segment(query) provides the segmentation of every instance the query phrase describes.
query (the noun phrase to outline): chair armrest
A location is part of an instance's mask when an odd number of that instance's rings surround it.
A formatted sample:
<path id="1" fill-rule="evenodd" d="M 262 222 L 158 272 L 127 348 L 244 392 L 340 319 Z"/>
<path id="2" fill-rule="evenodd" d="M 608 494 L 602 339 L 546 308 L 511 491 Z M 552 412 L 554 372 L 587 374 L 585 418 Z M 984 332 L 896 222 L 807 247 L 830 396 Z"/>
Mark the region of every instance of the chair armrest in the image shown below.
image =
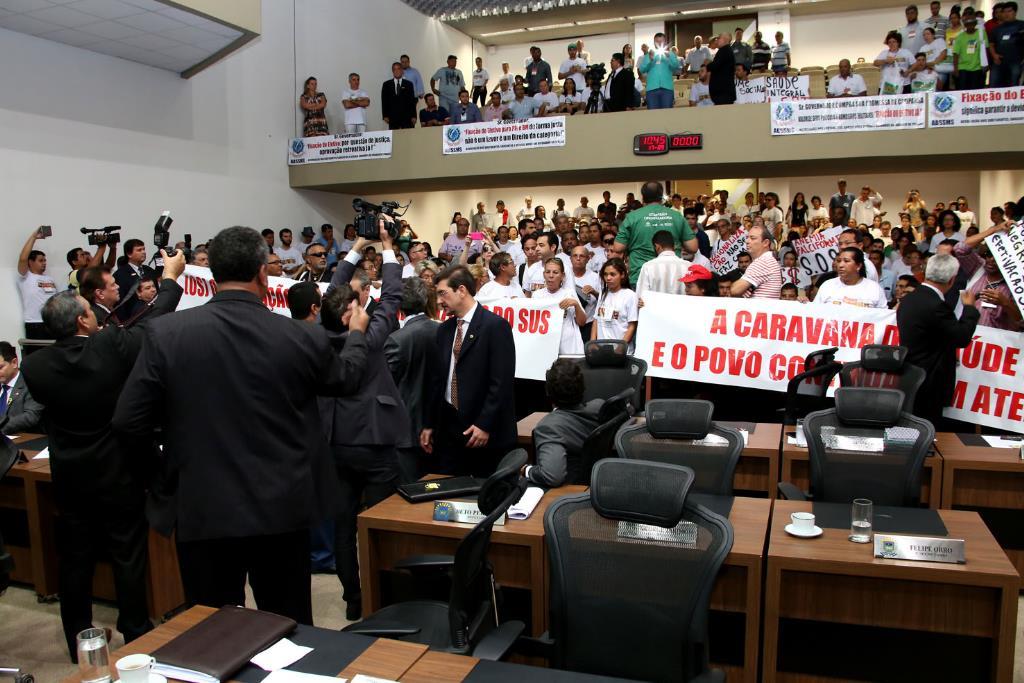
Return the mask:
<path id="1" fill-rule="evenodd" d="M 451 568 L 454 564 L 454 555 L 416 555 L 401 559 L 394 564 L 394 569 L 410 571 L 436 569 L 446 569 Z"/>
<path id="2" fill-rule="evenodd" d="M 472 652 L 472 656 L 481 659 L 495 661 L 503 659 L 515 643 L 525 628 L 525 624 L 520 621 L 509 621 L 503 623 L 483 637 Z"/>
<path id="3" fill-rule="evenodd" d="M 418 634 L 422 630 L 418 627 L 398 622 L 375 621 L 364 625 L 362 622 L 351 625 L 342 630 L 347 633 L 353 633 L 371 636 L 382 637 L 396 637 Z"/>
<path id="4" fill-rule="evenodd" d="M 806 501 L 811 500 L 810 494 L 800 490 L 797 486 L 789 482 L 779 482 L 777 486 L 779 496 L 786 500 L 801 501 Z"/>
<path id="5" fill-rule="evenodd" d="M 541 636 L 537 637 L 527 636 L 520 636 L 516 643 L 515 650 L 517 654 L 529 657 L 540 657 L 551 659 L 555 646 L 555 641 L 551 639 L 548 632 L 544 632 Z"/>

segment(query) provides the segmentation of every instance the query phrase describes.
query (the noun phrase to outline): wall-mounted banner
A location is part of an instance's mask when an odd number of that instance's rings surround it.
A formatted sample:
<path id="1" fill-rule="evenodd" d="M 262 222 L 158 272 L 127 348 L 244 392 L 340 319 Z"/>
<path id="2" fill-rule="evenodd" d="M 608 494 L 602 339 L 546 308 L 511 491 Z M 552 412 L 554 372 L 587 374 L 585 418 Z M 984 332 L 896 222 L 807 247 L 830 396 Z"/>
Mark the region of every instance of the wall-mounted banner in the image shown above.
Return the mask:
<path id="1" fill-rule="evenodd" d="M 442 154 L 454 154 L 565 146 L 566 140 L 565 116 L 535 118 L 444 126 L 442 133 Z"/>
<path id="2" fill-rule="evenodd" d="M 289 144 L 288 164 L 292 165 L 344 161 L 390 158 L 392 154 L 392 131 L 376 131 L 367 133 L 334 135 L 292 139 Z"/>
<path id="3" fill-rule="evenodd" d="M 1017 124 L 1024 123 L 1024 87 L 1016 87 L 929 93 L 928 127 L 951 127 Z"/>
<path id="4" fill-rule="evenodd" d="M 735 80 L 737 98 L 735 103 L 760 103 L 777 100 L 809 99 L 809 75 L 789 77 L 779 76 L 771 76 L 749 79 L 745 81 Z"/>
<path id="5" fill-rule="evenodd" d="M 926 94 L 919 94 L 783 101 L 771 103 L 771 135 L 785 135 L 845 132 L 925 128 L 925 104 Z"/>

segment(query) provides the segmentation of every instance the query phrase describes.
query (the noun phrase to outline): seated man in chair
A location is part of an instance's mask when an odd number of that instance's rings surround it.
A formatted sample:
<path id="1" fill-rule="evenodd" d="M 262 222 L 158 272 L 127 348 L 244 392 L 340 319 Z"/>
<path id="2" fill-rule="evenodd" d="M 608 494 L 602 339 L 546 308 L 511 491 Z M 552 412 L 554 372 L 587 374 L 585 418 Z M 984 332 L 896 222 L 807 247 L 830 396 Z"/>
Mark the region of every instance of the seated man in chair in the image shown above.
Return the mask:
<path id="1" fill-rule="evenodd" d="M 534 430 L 533 435 L 537 464 L 524 467 L 524 475 L 531 484 L 551 488 L 579 478 L 573 470 L 578 469 L 582 460 L 582 447 L 587 437 L 600 425 L 599 414 L 605 400 L 596 399 L 584 404 L 584 377 L 580 364 L 571 359 L 557 359 L 546 373 L 545 392 L 554 405 L 554 410 L 540 421 Z"/>

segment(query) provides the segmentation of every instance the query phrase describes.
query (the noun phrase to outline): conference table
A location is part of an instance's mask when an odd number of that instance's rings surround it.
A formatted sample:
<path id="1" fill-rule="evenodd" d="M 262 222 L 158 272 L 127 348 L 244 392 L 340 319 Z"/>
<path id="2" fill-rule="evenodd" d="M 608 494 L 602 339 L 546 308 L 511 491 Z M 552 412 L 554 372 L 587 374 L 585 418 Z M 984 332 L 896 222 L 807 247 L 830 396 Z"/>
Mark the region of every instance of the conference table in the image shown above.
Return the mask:
<path id="1" fill-rule="evenodd" d="M 720 572 L 711 596 L 712 662 L 729 674 L 730 680 L 756 681 L 757 675 L 764 548 L 772 501 L 762 498 L 737 497 L 719 500 L 718 505 L 733 524 L 735 535 L 733 547 Z M 397 561 L 413 555 L 434 554 L 453 555 L 458 542 L 472 528 L 472 524 L 434 521 L 432 503 L 411 504 L 397 494 L 359 514 L 359 554 L 362 586 L 363 614 L 368 615 L 390 603 L 382 594 L 383 574 L 392 570 Z M 527 632 L 537 637 L 548 629 L 549 566 L 544 536 L 543 517 L 553 501 L 560 497 L 586 492 L 583 486 L 564 486 L 548 491 L 527 520 L 507 520 L 505 525 L 494 525 L 489 554 L 496 580 L 507 593 L 507 589 L 529 591 L 528 608 L 523 615 L 514 613 L 514 600 L 506 594 L 504 610 L 527 622 Z"/>
<path id="2" fill-rule="evenodd" d="M 349 679 L 359 674 L 402 683 L 461 683 L 518 683 L 529 680 L 544 683 L 613 683 L 626 680 L 498 662 L 485 661 L 470 657 L 430 651 L 422 645 L 300 625 L 287 637 L 294 643 L 314 649 L 287 669 L 298 672 Z M 117 681 L 116 662 L 126 655 L 153 652 L 213 614 L 217 610 L 206 606 L 195 606 L 110 654 L 112 678 Z M 231 679 L 232 683 L 257 683 L 270 674 L 249 663 Z M 78 674 L 63 679 L 63 683 L 82 683 Z"/>
<path id="3" fill-rule="evenodd" d="M 775 423 L 756 423 L 750 422 L 716 421 L 719 425 L 736 428 L 747 432 L 747 440 L 736 468 L 733 481 L 734 490 L 739 494 L 774 498 L 776 494 L 776 483 L 779 479 L 780 463 L 779 448 L 782 431 L 782 425 Z M 533 447 L 532 434 L 538 424 L 549 412 L 534 412 L 517 423 L 517 444 L 532 453 Z M 634 418 L 634 422 L 643 422 L 645 417 L 639 416 Z"/>
<path id="4" fill-rule="evenodd" d="M 936 446 L 942 457 L 943 469 L 941 507 L 945 509 L 970 509 L 978 512 L 1018 571 L 1024 573 L 1024 517 L 1021 513 L 1024 508 L 1024 462 L 1021 458 L 1019 448 L 1002 448 L 989 446 L 982 434 L 938 433 L 936 437 Z"/>
<path id="5" fill-rule="evenodd" d="M 905 509 L 919 519 L 923 515 L 938 516 L 950 538 L 965 539 L 966 564 L 952 564 L 874 558 L 873 545 L 849 542 L 848 511 L 845 528 L 824 528 L 821 536 L 809 539 L 792 537 L 784 529 L 794 511 L 816 511 L 811 502 L 775 500 L 768 545 L 765 585 L 763 681 L 860 680 L 1012 680 L 1019 576 L 977 513 L 968 511 Z"/>
<path id="6" fill-rule="evenodd" d="M 32 585 L 41 601 L 54 599 L 59 591 L 59 565 L 56 546 L 56 523 L 57 513 L 53 495 L 52 478 L 49 458 L 34 458 L 46 444 L 46 437 L 38 434 L 23 434 L 11 438 L 27 458 L 27 462 L 15 464 L 0 485 L 0 509 L 5 511 L 4 537 L 6 546 L 16 564 L 12 579 L 17 582 Z M 150 530 L 148 542 L 147 591 L 149 615 L 158 621 L 179 608 L 185 603 L 174 541 Z M 113 601 L 116 596 L 110 563 L 102 559 L 97 564 L 93 582 L 93 595 L 97 598 Z"/>

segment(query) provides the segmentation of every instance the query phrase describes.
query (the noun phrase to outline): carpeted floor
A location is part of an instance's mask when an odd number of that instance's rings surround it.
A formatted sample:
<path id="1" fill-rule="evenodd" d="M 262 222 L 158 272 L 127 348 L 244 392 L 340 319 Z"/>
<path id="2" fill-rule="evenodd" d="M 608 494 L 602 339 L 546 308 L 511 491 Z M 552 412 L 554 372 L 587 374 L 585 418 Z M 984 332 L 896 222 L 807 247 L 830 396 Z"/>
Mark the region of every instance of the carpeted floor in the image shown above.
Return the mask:
<path id="1" fill-rule="evenodd" d="M 0 666 L 17 666 L 35 675 L 37 683 L 57 683 L 76 670 L 69 662 L 60 623 L 58 604 L 38 604 L 34 591 L 12 586 L 0 600 Z M 347 624 L 338 579 L 332 575 L 314 575 L 312 587 L 315 625 L 326 628 L 340 628 Z M 1020 598 L 1018 609 L 1014 683 L 1024 683 L 1024 598 Z M 99 627 L 108 626 L 114 631 L 112 650 L 119 647 L 124 643 L 114 627 L 116 622 L 116 610 L 111 604 L 99 603 L 94 606 L 94 624 Z M 249 606 L 255 606 L 249 594 L 247 602 Z"/>

